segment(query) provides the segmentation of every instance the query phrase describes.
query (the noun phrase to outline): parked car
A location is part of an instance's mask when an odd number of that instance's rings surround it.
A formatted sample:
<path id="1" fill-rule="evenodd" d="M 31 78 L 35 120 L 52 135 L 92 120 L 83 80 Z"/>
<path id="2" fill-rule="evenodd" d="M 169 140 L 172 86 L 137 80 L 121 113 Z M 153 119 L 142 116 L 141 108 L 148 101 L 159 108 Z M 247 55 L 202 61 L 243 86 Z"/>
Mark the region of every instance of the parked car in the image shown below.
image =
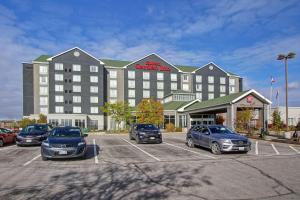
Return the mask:
<path id="1" fill-rule="evenodd" d="M 2 128 L 0 128 L 0 147 L 4 146 L 4 144 L 13 143 L 17 142 L 16 141 L 16 134 L 12 131 L 8 129 Z"/>
<path id="2" fill-rule="evenodd" d="M 43 142 L 41 146 L 41 155 L 43 160 L 45 160 L 53 158 L 68 158 L 85 157 L 87 146 L 86 142 L 84 138 L 88 135 L 87 134 L 83 134 L 80 128 L 76 127 L 56 127 L 49 133 L 48 138 L 44 141 Z"/>
<path id="3" fill-rule="evenodd" d="M 50 125 L 46 124 L 31 124 L 33 125 L 29 125 L 23 129 L 21 131 L 17 136 L 16 142 L 18 146 L 29 145 L 40 145 L 44 139 L 45 140 L 47 138 L 48 134 L 51 129 Z"/>
<path id="4" fill-rule="evenodd" d="M 238 134 L 226 127 L 221 125 L 196 125 L 191 128 L 187 133 L 186 140 L 188 146 L 193 147 L 196 145 L 211 149 L 212 153 L 216 154 L 220 154 L 223 152 L 230 152 L 235 151 L 242 152 L 246 153 L 251 150 L 251 143 L 248 138 Z"/>
<path id="5" fill-rule="evenodd" d="M 162 143 L 162 135 L 159 129 L 155 125 L 151 124 L 135 124 L 133 125 L 132 125 L 129 135 L 130 140 L 136 140 L 137 143 Z"/>

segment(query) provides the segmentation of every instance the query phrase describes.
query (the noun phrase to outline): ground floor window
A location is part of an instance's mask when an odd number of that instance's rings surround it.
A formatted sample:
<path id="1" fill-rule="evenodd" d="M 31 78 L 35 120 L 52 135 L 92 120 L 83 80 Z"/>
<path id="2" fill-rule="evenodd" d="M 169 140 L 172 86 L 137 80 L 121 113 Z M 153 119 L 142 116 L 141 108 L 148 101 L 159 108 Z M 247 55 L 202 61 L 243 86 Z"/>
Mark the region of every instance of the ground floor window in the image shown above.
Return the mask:
<path id="1" fill-rule="evenodd" d="M 187 120 L 186 115 L 179 115 L 179 127 L 187 127 Z"/>
<path id="2" fill-rule="evenodd" d="M 57 119 L 49 119 L 49 123 L 53 125 L 54 126 L 58 126 L 59 124 L 59 120 Z"/>
<path id="3" fill-rule="evenodd" d="M 72 119 L 61 119 L 61 125 L 64 126 L 72 126 Z"/>
<path id="4" fill-rule="evenodd" d="M 85 120 L 75 119 L 75 126 L 82 128 L 85 128 Z"/>
<path id="5" fill-rule="evenodd" d="M 175 115 L 164 115 L 164 128 L 165 128 L 167 124 L 171 123 L 175 125 Z"/>
<path id="6" fill-rule="evenodd" d="M 89 129 L 92 130 L 98 130 L 98 120 L 90 120 L 88 126 Z"/>

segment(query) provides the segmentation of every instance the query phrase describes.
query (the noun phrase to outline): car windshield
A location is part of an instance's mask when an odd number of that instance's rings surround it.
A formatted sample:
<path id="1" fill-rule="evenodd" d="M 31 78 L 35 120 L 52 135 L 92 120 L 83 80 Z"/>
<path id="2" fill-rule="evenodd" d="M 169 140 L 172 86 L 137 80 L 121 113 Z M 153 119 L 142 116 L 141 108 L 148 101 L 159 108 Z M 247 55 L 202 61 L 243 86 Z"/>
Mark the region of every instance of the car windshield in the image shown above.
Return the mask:
<path id="1" fill-rule="evenodd" d="M 137 126 L 137 130 L 157 130 L 157 127 L 152 124 L 138 124 Z"/>
<path id="2" fill-rule="evenodd" d="M 209 128 L 211 132 L 211 133 L 216 134 L 234 134 L 234 132 L 229 129 L 225 127 L 220 126 L 216 126 L 214 127 L 209 127 Z"/>
<path id="3" fill-rule="evenodd" d="M 46 125 L 31 125 L 27 126 L 22 132 L 25 133 L 29 133 L 37 131 L 46 131 L 48 130 L 48 126 Z"/>
<path id="4" fill-rule="evenodd" d="M 9 130 L 4 128 L 0 128 L 0 132 L 3 133 L 10 133 L 13 132 Z"/>
<path id="5" fill-rule="evenodd" d="M 49 136 L 50 137 L 79 137 L 81 136 L 81 132 L 80 129 L 76 128 L 57 128 L 53 130 L 52 131 Z"/>

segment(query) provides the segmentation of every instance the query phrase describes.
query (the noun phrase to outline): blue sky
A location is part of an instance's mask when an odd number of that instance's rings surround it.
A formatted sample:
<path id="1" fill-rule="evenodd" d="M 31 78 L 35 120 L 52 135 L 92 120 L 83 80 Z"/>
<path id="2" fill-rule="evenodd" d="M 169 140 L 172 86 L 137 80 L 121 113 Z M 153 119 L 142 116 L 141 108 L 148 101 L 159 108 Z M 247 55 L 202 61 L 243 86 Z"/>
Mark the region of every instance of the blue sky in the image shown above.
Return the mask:
<path id="1" fill-rule="evenodd" d="M 35 1 L 1 0 L 0 5 L 0 102 L 0 119 L 15 118 L 20 118 L 22 114 L 22 62 L 27 62 L 42 54 L 55 54 L 73 47 L 78 46 L 99 58 L 107 58 L 129 60 L 134 60 L 150 53 L 155 52 L 173 64 L 182 64 L 196 66 L 201 66 L 212 61 L 224 69 L 243 76 L 245 89 L 253 88 L 269 97 L 270 89 L 270 75 L 277 79 L 274 88 L 280 91 L 279 100 L 280 104 L 284 104 L 284 64 L 276 59 L 277 54 L 292 51 L 298 53 L 297 58 L 289 61 L 289 80 L 290 86 L 289 103 L 293 106 L 300 106 L 300 11 L 300 1 L 294 0 L 278 1 L 274 0 L 264 1 L 239 0 L 207 1 L 162 0 L 152 1 L 141 0 L 137 1 L 110 1 L 106 0 L 98 1 L 59 0 L 43 1 Z"/>

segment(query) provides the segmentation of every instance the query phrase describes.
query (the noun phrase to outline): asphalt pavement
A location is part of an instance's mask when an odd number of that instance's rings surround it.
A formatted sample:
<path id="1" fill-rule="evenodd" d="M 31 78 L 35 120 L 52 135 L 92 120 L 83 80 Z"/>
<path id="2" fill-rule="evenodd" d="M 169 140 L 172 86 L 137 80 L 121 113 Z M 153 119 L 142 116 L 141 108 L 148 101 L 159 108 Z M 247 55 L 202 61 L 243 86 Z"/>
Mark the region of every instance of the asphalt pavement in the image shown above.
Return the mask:
<path id="1" fill-rule="evenodd" d="M 300 199 L 300 146 L 252 140 L 252 149 L 248 154 L 230 153 L 219 155 L 213 155 L 209 150 L 202 148 L 188 148 L 185 144 L 185 134 L 163 134 L 163 144 L 137 144 L 133 141 L 129 140 L 127 135 L 91 135 L 87 137 L 88 145 L 87 157 L 83 159 L 57 160 L 42 161 L 39 146 L 21 147 L 11 145 L 0 148 L 0 199 L 116 199 L 224 199 Z"/>

